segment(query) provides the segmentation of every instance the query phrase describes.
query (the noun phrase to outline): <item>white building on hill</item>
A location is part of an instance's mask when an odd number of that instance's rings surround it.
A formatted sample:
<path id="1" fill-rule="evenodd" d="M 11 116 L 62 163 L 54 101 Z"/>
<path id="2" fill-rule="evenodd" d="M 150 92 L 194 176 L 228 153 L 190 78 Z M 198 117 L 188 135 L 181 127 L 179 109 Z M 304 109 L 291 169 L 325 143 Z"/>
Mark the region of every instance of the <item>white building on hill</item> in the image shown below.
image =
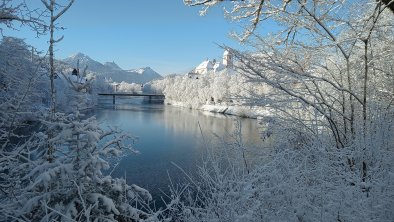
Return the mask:
<path id="1" fill-rule="evenodd" d="M 211 61 L 208 59 L 204 61 L 196 67 L 193 71 L 195 74 L 206 74 L 210 71 L 213 70 L 214 65 L 213 61 Z"/>
<path id="2" fill-rule="evenodd" d="M 225 69 L 229 69 L 233 68 L 233 57 L 231 53 L 229 51 L 225 50 L 223 54 L 223 58 L 222 62 L 219 62 L 215 60 L 215 59 L 211 61 L 212 60 L 207 59 L 200 64 L 193 70 L 189 73 L 189 76 L 199 75 L 204 74 L 206 74 L 210 72 L 214 72 L 215 73 L 221 71 Z"/>

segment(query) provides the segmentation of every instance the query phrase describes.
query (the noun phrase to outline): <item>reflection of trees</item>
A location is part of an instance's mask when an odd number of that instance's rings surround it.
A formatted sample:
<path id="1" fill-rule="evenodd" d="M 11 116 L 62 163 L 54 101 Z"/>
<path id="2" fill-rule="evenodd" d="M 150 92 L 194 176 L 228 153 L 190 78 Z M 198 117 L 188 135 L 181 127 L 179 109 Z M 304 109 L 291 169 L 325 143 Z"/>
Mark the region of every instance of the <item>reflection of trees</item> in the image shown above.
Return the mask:
<path id="1" fill-rule="evenodd" d="M 189 109 L 180 108 L 169 106 L 141 105 L 131 106 L 124 105 L 116 107 L 119 110 L 102 110 L 97 114 L 97 118 L 105 124 L 114 124 L 119 126 L 122 130 L 129 131 L 139 137 L 138 133 L 130 129 L 137 128 L 149 133 L 152 132 L 152 137 L 158 137 L 173 136 L 173 138 L 164 139 L 170 142 L 165 146 L 175 146 L 173 147 L 166 147 L 166 153 L 161 153 L 161 158 L 167 159 L 167 155 L 177 159 L 179 155 L 187 155 L 179 159 L 189 159 L 198 160 L 206 151 L 204 141 L 211 151 L 218 152 L 227 152 L 233 156 L 239 155 L 237 143 L 240 135 L 242 138 L 242 144 L 246 151 L 246 155 L 249 160 L 257 158 L 261 161 L 263 157 L 267 156 L 267 149 L 263 147 L 269 147 L 273 137 L 268 140 L 262 141 L 259 128 L 260 126 L 255 119 L 241 118 Z M 155 150 L 159 147 L 141 147 L 146 150 L 141 150 L 143 153 L 152 152 L 156 155 Z M 237 120 L 240 121 L 242 130 L 240 134 L 237 133 Z M 162 133 L 162 135 L 153 135 L 158 132 Z M 185 143 L 188 139 L 193 140 Z M 201 126 L 202 134 L 201 133 L 199 125 Z M 197 148 L 192 151 L 192 147 Z M 175 138 L 176 141 L 171 142 Z M 192 164 L 188 162 L 186 165 Z M 144 143 L 147 141 L 140 141 Z"/>
<path id="2" fill-rule="evenodd" d="M 200 138 L 201 134 L 198 124 L 200 124 L 201 128 L 206 139 L 210 139 L 214 136 L 222 137 L 231 134 L 235 129 L 234 122 L 236 119 L 236 117 L 219 114 L 208 113 L 190 109 L 190 110 L 179 108 L 166 106 L 163 111 L 163 116 L 156 116 L 162 119 L 167 129 L 172 130 L 174 133 L 179 134 L 187 132 L 189 134 L 194 135 Z M 252 143 L 258 143 L 260 137 L 257 128 L 257 121 L 254 119 L 241 119 L 242 126 L 243 130 L 242 134 L 246 142 L 250 141 Z"/>
<path id="3" fill-rule="evenodd" d="M 171 107 L 165 107 L 163 115 L 163 120 L 167 130 L 171 130 L 177 135 L 181 135 L 186 132 L 198 138 L 195 140 L 201 143 L 201 144 L 198 150 L 200 157 L 208 158 L 215 153 L 220 153 L 225 152 L 227 157 L 235 161 L 244 161 L 243 156 L 251 167 L 255 166 L 256 161 L 265 161 L 271 149 L 269 148 L 274 138 L 271 138 L 264 141 L 261 138 L 259 127 L 260 127 L 255 119 L 242 118 L 193 110 L 188 110 Z M 241 130 L 238 129 L 238 120 L 241 125 Z M 199 126 L 200 124 L 204 139 L 202 137 Z M 207 148 L 204 144 L 204 140 L 206 142 Z"/>
<path id="4" fill-rule="evenodd" d="M 218 160 L 223 163 L 225 167 L 227 161 L 236 162 L 245 162 L 250 170 L 258 163 L 269 161 L 272 144 L 275 142 L 275 136 L 266 136 L 262 141 L 261 128 L 269 127 L 264 124 L 260 125 L 257 120 L 253 119 L 230 116 L 195 110 L 172 107 L 165 107 L 163 111 L 163 115 L 157 115 L 159 121 L 163 121 L 165 126 L 166 130 L 170 130 L 176 135 L 182 135 L 186 133 L 196 137 L 195 141 L 199 143 L 196 158 L 201 158 L 205 159 L 216 158 L 225 156 L 228 159 Z M 200 124 L 203 134 L 203 138 L 199 126 Z M 225 155 L 220 155 L 220 153 L 225 153 Z"/>
<path id="5" fill-rule="evenodd" d="M 231 155 L 232 160 L 240 160 L 239 151 L 236 146 L 228 144 L 234 144 L 233 136 L 236 126 L 234 123 L 236 117 L 169 106 L 157 105 L 120 105 L 116 110 L 110 109 L 100 110 L 96 116 L 105 125 L 118 125 L 121 129 L 131 133 L 135 136 L 140 137 L 137 142 L 135 148 L 141 151 L 141 155 L 125 157 L 113 174 L 120 177 L 126 174 L 129 179 L 136 183 L 141 185 L 149 190 L 154 197 L 158 197 L 162 194 L 160 190 L 167 190 L 168 186 L 168 179 L 166 176 L 168 172 L 174 183 L 183 182 L 183 174 L 171 162 L 175 163 L 188 173 L 193 174 L 197 172 L 197 168 L 196 164 L 200 166 L 203 164 L 200 160 L 210 158 L 207 154 L 208 152 L 204 144 L 199 127 L 200 125 L 204 135 L 204 139 L 208 144 L 209 151 L 216 153 L 225 152 Z M 248 166 L 253 166 L 254 163 L 251 158 L 261 157 L 262 153 L 260 135 L 258 129 L 257 119 L 241 119 L 243 140 L 245 144 Z M 256 151 L 254 148 L 258 149 L 260 155 L 256 155 Z M 149 137 L 141 134 L 148 133 Z M 136 132 L 136 128 L 141 129 Z"/>
<path id="6" fill-rule="evenodd" d="M 169 131 L 176 135 L 187 134 L 192 135 L 200 139 L 202 136 L 199 127 L 199 123 L 205 138 L 211 140 L 215 137 L 223 137 L 228 136 L 233 133 L 235 129 L 234 122 L 238 118 L 236 117 L 189 109 L 180 108 L 169 106 L 154 105 L 152 106 L 138 105 L 134 106 L 130 105 L 118 105 L 115 110 L 101 110 L 96 117 L 102 121 L 116 122 L 120 124 L 132 124 L 133 120 L 129 123 L 126 119 L 132 119 L 142 121 L 151 121 L 157 123 L 158 127 L 162 123 L 166 131 Z M 241 118 L 242 130 L 243 137 L 246 144 L 257 144 L 261 143 L 257 122 L 255 119 Z"/>

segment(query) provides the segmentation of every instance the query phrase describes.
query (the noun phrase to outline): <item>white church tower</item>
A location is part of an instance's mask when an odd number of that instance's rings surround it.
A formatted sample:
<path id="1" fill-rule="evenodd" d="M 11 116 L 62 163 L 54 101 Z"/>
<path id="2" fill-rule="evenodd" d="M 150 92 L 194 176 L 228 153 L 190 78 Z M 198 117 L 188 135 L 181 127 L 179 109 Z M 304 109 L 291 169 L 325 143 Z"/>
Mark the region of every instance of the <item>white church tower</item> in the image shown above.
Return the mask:
<path id="1" fill-rule="evenodd" d="M 225 50 L 223 54 L 223 65 L 227 68 L 232 68 L 233 66 L 233 55 L 227 50 Z"/>

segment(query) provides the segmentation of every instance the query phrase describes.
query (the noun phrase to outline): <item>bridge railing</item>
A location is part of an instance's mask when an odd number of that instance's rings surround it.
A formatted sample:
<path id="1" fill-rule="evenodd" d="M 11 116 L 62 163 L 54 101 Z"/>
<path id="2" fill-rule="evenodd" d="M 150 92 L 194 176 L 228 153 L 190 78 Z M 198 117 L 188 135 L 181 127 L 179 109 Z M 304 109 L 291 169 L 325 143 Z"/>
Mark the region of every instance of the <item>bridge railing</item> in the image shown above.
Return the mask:
<path id="1" fill-rule="evenodd" d="M 150 103 L 154 100 L 160 100 L 164 101 L 165 97 L 165 95 L 163 94 L 147 94 L 129 93 L 98 93 L 99 96 L 112 96 L 112 104 L 115 105 L 116 103 L 116 97 L 144 97 L 148 98 L 148 102 Z"/>

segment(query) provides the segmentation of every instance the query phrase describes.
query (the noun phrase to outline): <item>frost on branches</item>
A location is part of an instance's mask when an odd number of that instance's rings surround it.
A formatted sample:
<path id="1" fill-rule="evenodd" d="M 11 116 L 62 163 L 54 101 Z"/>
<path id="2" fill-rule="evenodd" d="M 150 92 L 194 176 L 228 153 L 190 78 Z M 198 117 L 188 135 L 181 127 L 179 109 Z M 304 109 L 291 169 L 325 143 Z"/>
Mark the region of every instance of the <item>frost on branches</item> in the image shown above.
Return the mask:
<path id="1" fill-rule="evenodd" d="M 394 13 L 390 9 L 394 1 L 340 1 L 336 0 L 320 1 L 271 1 L 255 0 L 236 1 L 192 0 L 183 2 L 192 6 L 202 6 L 202 14 L 206 13 L 208 8 L 221 4 L 230 9 L 226 11 L 228 18 L 247 23 L 240 39 L 253 48 L 252 52 L 230 50 L 238 61 L 236 68 L 252 82 L 270 85 L 269 103 L 274 111 L 273 122 L 264 137 L 271 135 L 276 137 L 270 162 L 258 164 L 249 174 L 238 170 L 243 167 L 242 162 L 228 162 L 221 164 L 224 154 L 204 163 L 198 179 L 190 179 L 190 183 L 181 188 L 173 190 L 173 196 L 178 197 L 171 211 L 174 216 L 186 221 L 392 221 L 394 208 L 393 139 L 394 116 L 393 101 L 393 65 L 388 63 L 393 56 Z M 260 34 L 258 29 L 267 20 L 277 22 L 279 30 L 264 36 Z"/>
<path id="2" fill-rule="evenodd" d="M 13 186 L 3 190 L 8 194 L 2 198 L 1 210 L 2 218 L 8 220 L 62 220 L 91 221 L 96 220 L 123 221 L 146 219 L 151 217 L 150 213 L 149 202 L 152 198 L 149 192 L 135 185 L 128 186 L 125 179 L 115 179 L 108 175 L 104 175 L 102 171 L 110 169 L 110 164 L 126 152 L 137 152 L 131 147 L 122 143 L 131 138 L 127 135 L 121 133 L 115 129 L 102 130 L 94 117 L 85 119 L 78 113 L 68 115 L 57 113 L 55 121 L 43 121 L 43 132 L 51 132 L 51 137 L 41 132 L 35 134 L 31 139 L 21 146 L 17 147 L 7 159 L 2 159 L 2 162 L 7 162 L 8 177 L 15 178 Z M 48 153 L 48 147 L 52 147 L 53 153 Z"/>
<path id="3" fill-rule="evenodd" d="M 393 118 L 389 121 L 384 117 L 376 120 L 372 130 L 358 143 L 346 149 L 338 149 L 333 145 L 328 145 L 324 134 L 306 142 L 297 130 L 274 124 L 270 127 L 271 133 L 270 137 L 274 137 L 269 156 L 264 160 L 260 158 L 260 162 L 255 164 L 248 173 L 249 165 L 245 165 L 240 152 L 233 158 L 229 158 L 229 149 L 235 149 L 241 151 L 250 149 L 240 142 L 231 148 L 227 145 L 217 148 L 214 144 L 209 145 L 209 154 L 202 163 L 197 177 L 184 176 L 189 181 L 182 186 L 171 186 L 173 200 L 169 202 L 170 215 L 182 221 L 251 221 L 385 221 L 390 222 L 394 217 L 393 209 L 394 203 L 394 177 Z M 361 176 L 363 172 L 363 167 L 361 163 L 365 158 L 370 169 L 368 179 L 364 181 Z M 354 159 L 356 163 L 351 169 L 347 164 L 350 158 Z"/>
<path id="4" fill-rule="evenodd" d="M 255 83 L 248 81 L 248 79 L 241 75 L 232 73 L 234 70 L 224 70 L 220 72 L 210 72 L 206 74 L 197 75 L 193 77 L 182 75 L 168 76 L 161 80 L 156 80 L 144 85 L 143 91 L 150 93 L 162 93 L 166 96 L 165 101 L 166 104 L 196 109 L 200 109 L 214 112 L 218 112 L 241 116 L 246 116 L 255 118 L 258 116 L 267 115 L 267 108 L 263 107 L 268 104 L 265 96 L 269 91 L 266 86 L 259 83 Z"/>
<path id="5" fill-rule="evenodd" d="M 21 39 L 10 37 L 3 37 L 0 43 L 0 130 L 0 140 L 1 148 L 4 149 L 9 146 L 10 140 L 22 137 L 16 131 L 20 128 L 26 125 L 27 121 L 33 121 L 39 116 L 37 112 L 45 106 L 45 102 L 48 95 L 44 89 L 48 86 L 45 81 L 42 68 L 43 60 L 29 50 L 29 46 L 24 43 Z"/>
<path id="6" fill-rule="evenodd" d="M 0 221 L 92 221 L 96 220 L 115 221 L 130 221 L 157 220 L 162 213 L 151 210 L 150 202 L 152 198 L 148 191 L 136 185 L 127 185 L 126 179 L 116 179 L 105 173 L 110 170 L 111 165 L 125 154 L 136 151 L 128 145 L 133 138 L 115 129 L 109 128 L 105 130 L 101 128 L 94 117 L 86 118 L 77 111 L 89 105 L 91 81 L 76 84 L 67 80 L 67 76 L 56 76 L 55 85 L 59 91 L 57 101 L 64 103 L 57 105 L 58 110 L 71 111 L 67 114 L 61 113 L 55 113 L 54 118 L 49 118 L 46 113 L 49 107 L 50 96 L 46 63 L 46 57 L 42 58 L 29 50 L 27 45 L 20 39 L 4 37 L 0 45 L 0 52 L 1 58 L 6 58 L 0 60 L 0 110 L 0 217 Z"/>

